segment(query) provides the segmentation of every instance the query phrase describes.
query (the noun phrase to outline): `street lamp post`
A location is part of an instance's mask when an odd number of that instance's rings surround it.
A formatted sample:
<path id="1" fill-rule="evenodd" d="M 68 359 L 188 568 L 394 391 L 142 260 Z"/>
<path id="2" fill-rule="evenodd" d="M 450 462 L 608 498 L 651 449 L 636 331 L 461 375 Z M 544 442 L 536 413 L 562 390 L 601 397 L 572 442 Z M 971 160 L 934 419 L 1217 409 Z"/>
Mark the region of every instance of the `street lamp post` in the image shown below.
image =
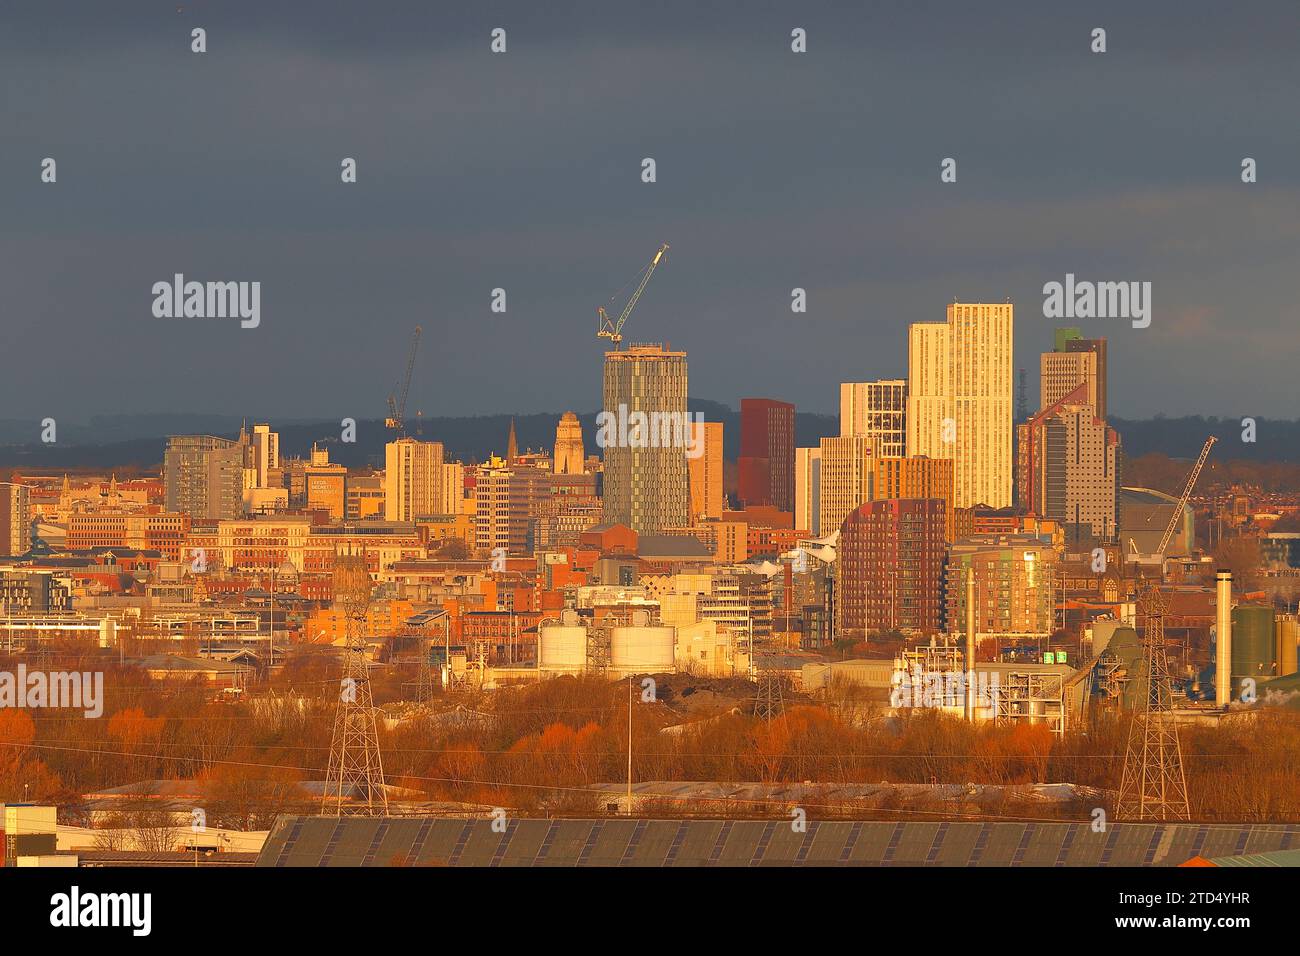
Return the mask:
<path id="1" fill-rule="evenodd" d="M 630 817 L 632 813 L 632 716 L 633 694 L 632 683 L 633 677 L 630 673 L 627 678 L 628 682 L 628 741 L 627 764 L 627 800 L 626 815 Z"/>

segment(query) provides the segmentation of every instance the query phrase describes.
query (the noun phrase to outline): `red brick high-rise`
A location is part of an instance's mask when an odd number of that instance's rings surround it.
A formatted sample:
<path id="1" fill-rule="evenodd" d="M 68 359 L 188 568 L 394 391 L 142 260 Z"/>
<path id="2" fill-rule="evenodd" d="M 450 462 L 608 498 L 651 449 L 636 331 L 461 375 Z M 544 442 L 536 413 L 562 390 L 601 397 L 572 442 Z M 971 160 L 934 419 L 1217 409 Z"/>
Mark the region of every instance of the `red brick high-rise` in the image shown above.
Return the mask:
<path id="1" fill-rule="evenodd" d="M 896 629 L 908 633 L 931 634 L 943 630 L 946 503 L 943 499 L 888 499 L 866 502 L 849 515 L 841 527 L 838 554 L 840 574 L 837 591 L 840 634 L 861 639 L 875 632 Z"/>
<path id="2" fill-rule="evenodd" d="M 747 398 L 741 400 L 741 438 L 738 465 L 738 493 L 744 505 L 772 505 L 784 512 L 794 512 L 794 494 L 795 405 L 771 399 Z"/>

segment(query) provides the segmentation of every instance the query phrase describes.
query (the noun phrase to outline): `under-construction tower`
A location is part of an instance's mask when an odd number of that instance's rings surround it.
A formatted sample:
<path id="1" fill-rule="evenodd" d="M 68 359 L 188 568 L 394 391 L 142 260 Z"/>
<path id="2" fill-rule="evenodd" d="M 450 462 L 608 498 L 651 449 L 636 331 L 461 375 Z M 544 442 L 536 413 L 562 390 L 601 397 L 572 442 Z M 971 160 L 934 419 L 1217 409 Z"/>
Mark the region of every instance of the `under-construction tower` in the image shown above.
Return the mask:
<path id="1" fill-rule="evenodd" d="M 335 552 L 333 582 L 335 604 L 345 612 L 346 640 L 343 672 L 334 726 L 326 784 L 322 801 L 322 814 L 387 816 L 388 808 L 372 693 L 365 653 L 364 623 L 371 596 L 372 586 L 364 552 L 349 552 Z"/>
<path id="2" fill-rule="evenodd" d="M 1142 671 L 1138 676 L 1141 690 L 1130 731 L 1115 816 L 1120 820 L 1190 820 L 1190 809 L 1177 727 L 1172 715 L 1172 693 L 1164 635 L 1165 600 L 1156 587 L 1151 585 L 1139 599 L 1139 614 L 1144 617 Z"/>

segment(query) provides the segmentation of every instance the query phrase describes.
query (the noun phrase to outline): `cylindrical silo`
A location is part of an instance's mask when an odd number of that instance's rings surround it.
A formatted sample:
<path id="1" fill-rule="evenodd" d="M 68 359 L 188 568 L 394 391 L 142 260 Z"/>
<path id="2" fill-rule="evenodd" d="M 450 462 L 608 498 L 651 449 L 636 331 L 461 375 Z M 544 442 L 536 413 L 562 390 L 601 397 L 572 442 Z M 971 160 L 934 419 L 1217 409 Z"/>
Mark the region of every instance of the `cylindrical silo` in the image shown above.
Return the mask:
<path id="1" fill-rule="evenodd" d="M 1276 642 L 1273 610 L 1270 606 L 1250 605 L 1238 605 L 1232 612 L 1231 671 L 1235 687 L 1240 687 L 1239 681 L 1244 678 L 1274 677 L 1276 662 Z"/>
<path id="2" fill-rule="evenodd" d="M 1300 619 L 1292 615 L 1278 616 L 1276 624 L 1278 648 L 1277 647 L 1278 676 L 1286 676 L 1297 672 L 1298 667 L 1297 654 L 1300 637 Z"/>
<path id="3" fill-rule="evenodd" d="M 662 626 L 656 627 L 616 627 L 611 630 L 611 665 L 614 670 L 626 672 L 651 673 L 671 672 L 675 670 L 675 628 Z"/>
<path id="4" fill-rule="evenodd" d="M 577 625 L 557 625 L 549 624 L 541 627 L 539 633 L 539 646 L 538 665 L 540 670 L 551 671 L 577 672 L 585 669 L 587 654 L 587 630 L 585 626 Z"/>

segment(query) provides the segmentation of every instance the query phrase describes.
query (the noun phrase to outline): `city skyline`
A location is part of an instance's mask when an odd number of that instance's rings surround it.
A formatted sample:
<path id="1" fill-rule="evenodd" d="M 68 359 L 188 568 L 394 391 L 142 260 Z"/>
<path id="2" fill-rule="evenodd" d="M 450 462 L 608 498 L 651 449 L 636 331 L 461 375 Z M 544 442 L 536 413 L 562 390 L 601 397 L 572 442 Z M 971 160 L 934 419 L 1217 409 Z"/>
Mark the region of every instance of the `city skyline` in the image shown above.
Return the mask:
<path id="1" fill-rule="evenodd" d="M 1287 918 L 1274 868 L 1300 864 L 1300 421 L 1293 263 L 1300 251 L 1300 7 L 1295 0 L 960 4 L 952 0 L 777 3 L 357 4 L 348 0 L 138 3 L 13 0 L 0 16 L 0 615 L 0 872 L 16 869 L 12 923 L 190 938 L 218 895 L 188 892 L 197 869 L 266 888 L 276 936 L 393 943 L 362 901 L 328 922 L 293 915 L 322 888 L 282 874 L 306 866 L 346 893 L 360 868 L 386 868 L 399 903 L 429 881 L 415 868 L 597 868 L 613 894 L 616 868 L 802 869 L 880 867 L 890 913 L 927 912 L 954 895 L 914 890 L 897 870 L 982 870 L 955 913 L 1028 931 L 1061 922 L 1060 909 L 997 871 L 1085 869 L 1086 883 L 1057 887 L 1080 928 L 1246 928 Z M 516 914 L 536 938 L 555 921 L 542 886 Z M 1156 894 L 1134 889 L 1132 867 L 1168 867 Z M 273 938 L 235 913 L 233 932 Z"/>

